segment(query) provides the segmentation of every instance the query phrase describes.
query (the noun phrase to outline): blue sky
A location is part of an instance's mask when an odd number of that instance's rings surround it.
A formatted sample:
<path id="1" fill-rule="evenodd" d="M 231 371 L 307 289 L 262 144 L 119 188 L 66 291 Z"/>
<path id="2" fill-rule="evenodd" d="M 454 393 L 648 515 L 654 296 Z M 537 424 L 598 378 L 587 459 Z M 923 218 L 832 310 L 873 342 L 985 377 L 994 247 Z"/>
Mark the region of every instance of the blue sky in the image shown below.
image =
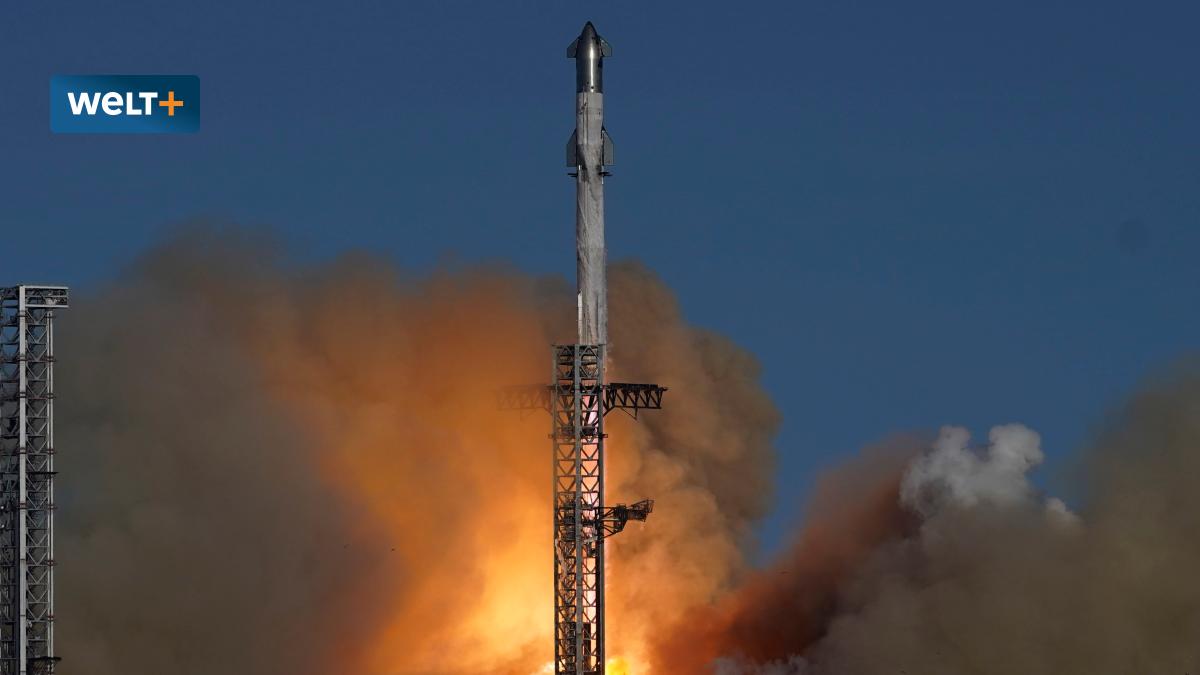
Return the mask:
<path id="1" fill-rule="evenodd" d="M 186 220 L 201 217 L 276 228 L 303 258 L 322 259 L 352 248 L 367 248 L 411 268 L 427 269 L 441 260 L 507 260 L 532 273 L 572 274 L 573 192 L 561 161 L 572 124 L 573 70 L 564 49 L 588 18 L 615 47 L 606 68 L 608 121 L 618 159 L 608 190 L 610 256 L 642 258 L 676 290 L 690 320 L 730 335 L 768 364 L 765 382 L 784 413 L 780 506 L 763 533 L 773 543 L 796 513 L 815 470 L 892 431 L 963 423 L 982 435 L 991 424 L 1021 420 L 1043 433 L 1052 464 L 1061 464 L 1132 386 L 1191 350 L 1200 335 L 1197 253 L 1200 248 L 1200 100 L 1196 5 L 1190 3 L 926 2 L 647 3 L 643 2 L 207 3 L 157 2 L 8 4 L 0 11 L 0 222 L 4 280 L 96 284 Z M 71 73 L 179 73 L 202 78 L 202 130 L 194 136 L 56 136 L 49 133 L 46 94 L 50 75 Z"/>

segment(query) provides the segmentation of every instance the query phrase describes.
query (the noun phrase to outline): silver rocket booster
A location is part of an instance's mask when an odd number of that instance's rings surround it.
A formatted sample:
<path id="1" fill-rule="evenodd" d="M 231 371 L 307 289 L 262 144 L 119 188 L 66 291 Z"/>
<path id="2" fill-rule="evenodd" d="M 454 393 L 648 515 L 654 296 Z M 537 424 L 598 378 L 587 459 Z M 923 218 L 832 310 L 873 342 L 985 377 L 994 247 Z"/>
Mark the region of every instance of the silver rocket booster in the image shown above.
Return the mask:
<path id="1" fill-rule="evenodd" d="M 576 188 L 578 342 L 587 345 L 605 345 L 607 341 L 606 251 L 605 247 L 603 178 L 609 174 L 604 168 L 613 164 L 613 146 L 603 124 L 603 59 L 611 55 L 611 46 L 598 35 L 592 23 L 588 22 L 577 39 L 568 47 L 567 56 L 576 60 L 576 127 L 567 145 L 567 163 L 576 179 Z"/>

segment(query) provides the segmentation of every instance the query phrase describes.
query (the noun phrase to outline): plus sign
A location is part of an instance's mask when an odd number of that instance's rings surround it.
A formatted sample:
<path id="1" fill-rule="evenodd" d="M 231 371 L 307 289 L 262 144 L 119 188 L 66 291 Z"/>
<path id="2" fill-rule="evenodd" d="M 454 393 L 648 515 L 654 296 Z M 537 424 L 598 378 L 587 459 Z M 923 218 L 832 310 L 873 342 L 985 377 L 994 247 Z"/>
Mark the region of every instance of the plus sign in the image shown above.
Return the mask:
<path id="1" fill-rule="evenodd" d="M 167 100 L 159 101 L 157 105 L 168 107 L 168 116 L 174 116 L 176 107 L 184 106 L 184 102 L 181 100 L 176 100 L 174 97 L 174 91 L 170 89 Z"/>

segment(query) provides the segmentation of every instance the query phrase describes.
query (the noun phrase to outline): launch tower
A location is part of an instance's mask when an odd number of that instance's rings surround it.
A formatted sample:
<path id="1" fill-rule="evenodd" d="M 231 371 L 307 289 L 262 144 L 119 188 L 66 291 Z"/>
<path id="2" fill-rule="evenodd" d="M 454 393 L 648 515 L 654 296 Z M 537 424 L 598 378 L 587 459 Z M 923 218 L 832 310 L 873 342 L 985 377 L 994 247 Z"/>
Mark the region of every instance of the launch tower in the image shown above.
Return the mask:
<path id="1" fill-rule="evenodd" d="M 57 662 L 54 646 L 54 446 L 53 423 L 54 393 L 54 355 L 53 322 L 56 310 L 68 306 L 68 289 L 61 286 L 24 286 L 0 288 L 0 675 L 37 675 L 53 673 Z"/>

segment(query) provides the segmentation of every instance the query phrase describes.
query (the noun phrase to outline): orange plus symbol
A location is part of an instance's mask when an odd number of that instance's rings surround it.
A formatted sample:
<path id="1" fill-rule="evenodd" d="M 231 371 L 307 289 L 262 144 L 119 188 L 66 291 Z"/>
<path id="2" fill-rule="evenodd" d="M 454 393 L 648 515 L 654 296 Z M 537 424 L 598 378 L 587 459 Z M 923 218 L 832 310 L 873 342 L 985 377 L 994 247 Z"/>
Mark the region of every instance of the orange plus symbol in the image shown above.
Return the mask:
<path id="1" fill-rule="evenodd" d="M 176 100 L 174 97 L 174 91 L 170 89 L 167 100 L 159 101 L 157 105 L 161 106 L 168 107 L 168 116 L 174 116 L 176 107 L 184 106 L 184 102 L 181 100 Z"/>

